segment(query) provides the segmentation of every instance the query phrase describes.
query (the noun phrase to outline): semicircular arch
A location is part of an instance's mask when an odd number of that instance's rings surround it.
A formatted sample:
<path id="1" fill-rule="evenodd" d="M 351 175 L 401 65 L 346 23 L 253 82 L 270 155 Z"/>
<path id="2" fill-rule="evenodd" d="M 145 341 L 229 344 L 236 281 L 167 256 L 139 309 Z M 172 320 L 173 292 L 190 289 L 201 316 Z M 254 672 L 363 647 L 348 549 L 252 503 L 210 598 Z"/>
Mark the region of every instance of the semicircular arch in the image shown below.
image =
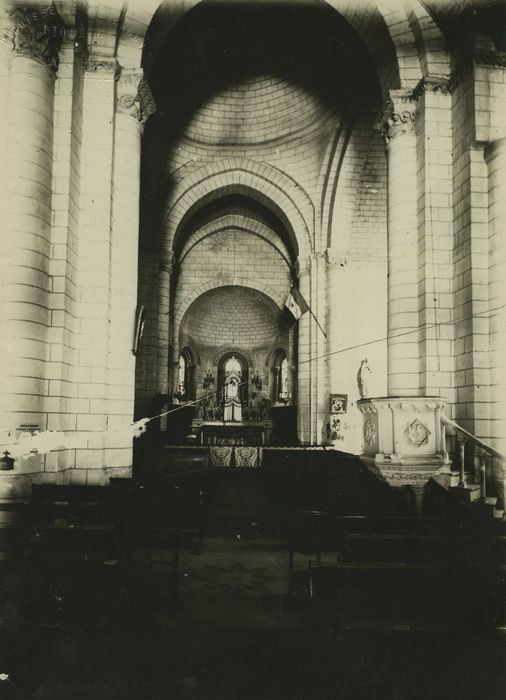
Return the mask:
<path id="1" fill-rule="evenodd" d="M 248 367 L 253 367 L 253 357 L 248 350 L 239 345 L 227 345 L 219 348 L 215 353 L 212 360 L 213 367 L 218 367 L 224 360 L 227 356 L 234 355 L 241 355 Z"/>
<path id="2" fill-rule="evenodd" d="M 370 54 L 377 69 L 383 96 L 387 96 L 390 89 L 400 87 L 410 87 L 435 69 L 437 74 L 442 70 L 446 73 L 448 58 L 443 34 L 428 11 L 426 5 L 418 0 L 411 0 L 406 9 L 381 0 L 367 8 L 358 6 L 355 0 L 324 0 L 327 4 L 342 16 L 354 30 Z M 202 0 L 145 0 L 141 3 L 129 3 L 121 9 L 101 5 L 97 0 L 88 3 L 88 26 L 92 38 L 88 42 L 90 53 L 99 57 L 107 56 L 113 58 L 114 52 L 122 67 L 131 68 L 144 67 L 148 76 L 162 46 L 180 19 L 202 2 Z M 395 60 L 385 61 L 390 54 Z"/>
<path id="3" fill-rule="evenodd" d="M 205 165 L 187 176 L 179 182 L 169 196 L 164 211 L 162 250 L 174 250 L 177 244 L 178 235 L 184 227 L 185 222 L 199 209 L 210 202 L 230 194 L 243 194 L 263 204 L 281 221 L 290 237 L 295 256 L 306 255 L 314 250 L 315 226 L 315 209 L 311 199 L 298 183 L 281 171 L 271 166 L 244 158 L 236 159 L 228 159 Z"/>
<path id="4" fill-rule="evenodd" d="M 383 18 L 383 13 L 373 3 L 367 8 L 357 6 L 356 0 L 325 0 L 325 4 L 340 14 L 343 18 L 353 29 L 369 52 L 378 71 L 378 76 L 384 96 L 388 95 L 388 90 L 399 87 L 401 70 L 398 64 L 403 61 L 403 55 L 397 51 L 398 47 L 394 41 L 395 35 L 391 34 L 390 29 L 387 24 L 388 32 L 383 31 L 386 23 L 377 22 Z M 149 50 L 144 53 L 142 62 L 148 76 L 163 45 L 180 20 L 189 12 L 201 4 L 202 0 L 181 0 L 177 3 L 172 0 L 162 0 L 153 12 L 153 0 L 149 0 L 152 16 L 150 27 L 144 27 L 144 33 L 151 29 L 149 36 Z M 396 65 L 386 65 L 385 57 L 394 56 Z M 155 21 L 156 25 L 152 26 Z"/>
<path id="5" fill-rule="evenodd" d="M 181 250 L 178 262 L 182 264 L 187 256 L 199 243 L 212 236 L 217 235 L 223 232 L 233 230 L 242 232 L 259 238 L 272 247 L 283 259 L 288 267 L 291 267 L 290 253 L 286 246 L 279 236 L 262 223 L 257 220 L 243 215 L 233 214 L 226 215 L 210 222 L 190 235 Z"/>
<path id="6" fill-rule="evenodd" d="M 217 279 L 211 280 L 195 287 L 190 291 L 180 300 L 175 309 L 174 316 L 174 329 L 180 328 L 186 313 L 192 304 L 201 296 L 207 292 L 223 287 L 232 286 L 248 288 L 263 293 L 276 306 L 282 310 L 285 300 L 283 295 L 267 285 L 254 279 L 237 276 L 228 276 L 224 275 Z"/>

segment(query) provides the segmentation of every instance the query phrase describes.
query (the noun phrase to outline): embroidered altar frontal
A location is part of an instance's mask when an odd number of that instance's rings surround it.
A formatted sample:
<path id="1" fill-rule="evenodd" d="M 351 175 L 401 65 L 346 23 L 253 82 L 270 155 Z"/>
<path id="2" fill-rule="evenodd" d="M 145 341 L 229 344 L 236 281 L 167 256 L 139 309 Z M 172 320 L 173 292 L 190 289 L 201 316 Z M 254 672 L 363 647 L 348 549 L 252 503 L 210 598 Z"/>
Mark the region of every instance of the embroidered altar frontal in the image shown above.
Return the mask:
<path id="1" fill-rule="evenodd" d="M 209 446 L 209 466 L 218 468 L 225 467 L 256 467 L 262 465 L 262 449 L 256 446 L 232 446 L 221 445 L 219 446 Z"/>

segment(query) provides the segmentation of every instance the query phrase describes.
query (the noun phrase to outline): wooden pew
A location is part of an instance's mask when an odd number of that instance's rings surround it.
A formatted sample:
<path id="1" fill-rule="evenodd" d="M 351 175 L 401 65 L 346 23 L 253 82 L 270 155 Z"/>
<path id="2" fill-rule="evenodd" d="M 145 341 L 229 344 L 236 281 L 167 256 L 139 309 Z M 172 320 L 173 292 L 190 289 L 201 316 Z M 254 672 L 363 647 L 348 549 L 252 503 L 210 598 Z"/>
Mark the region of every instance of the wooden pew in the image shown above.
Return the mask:
<path id="1" fill-rule="evenodd" d="M 117 558 L 118 552 L 117 527 L 117 509 L 114 499 L 114 494 L 106 487 L 101 486 L 51 485 L 43 485 L 33 484 L 30 505 L 33 536 L 48 548 L 53 548 L 52 556 L 58 558 L 93 561 L 100 561 Z"/>
<path id="2" fill-rule="evenodd" d="M 115 596 L 122 579 L 116 508 L 113 493 L 109 488 L 101 486 L 53 485 L 36 485 L 32 487 L 30 505 L 31 533 L 28 544 L 28 560 L 33 579 L 31 590 L 35 607 L 43 615 L 47 613 L 58 619 L 68 611 L 83 610 L 83 615 L 103 611 Z"/>
<path id="3" fill-rule="evenodd" d="M 120 538 L 123 560 L 130 561 L 134 551 L 142 555 L 152 571 L 164 568 L 172 570 L 174 585 L 174 597 L 178 595 L 178 579 L 180 551 L 184 547 L 194 547 L 200 545 L 203 537 L 202 488 L 198 485 L 185 480 L 181 483 L 166 479 L 135 481 L 126 479 L 111 479 L 111 488 L 118 493 Z"/>

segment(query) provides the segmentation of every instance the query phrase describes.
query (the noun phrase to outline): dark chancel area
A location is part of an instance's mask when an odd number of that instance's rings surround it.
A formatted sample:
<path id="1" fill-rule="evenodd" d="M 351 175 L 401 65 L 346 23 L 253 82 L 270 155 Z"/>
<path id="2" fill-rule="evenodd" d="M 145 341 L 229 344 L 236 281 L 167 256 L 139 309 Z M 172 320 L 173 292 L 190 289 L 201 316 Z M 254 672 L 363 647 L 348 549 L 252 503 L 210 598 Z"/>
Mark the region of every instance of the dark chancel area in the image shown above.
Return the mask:
<path id="1" fill-rule="evenodd" d="M 195 451 L 190 462 L 174 448 L 146 454 L 143 472 L 132 479 L 112 479 L 109 487 L 34 485 L 28 505 L 1 511 L 12 527 L 2 527 L 1 659 L 10 676 L 1 684 L 7 698 L 155 698 L 301 698 L 416 698 L 479 697 L 484 685 L 477 668 L 488 667 L 487 696 L 500 699 L 504 681 L 504 569 L 506 537 L 504 526 L 479 509 L 455 502 L 436 484 L 426 492 L 423 512 L 415 516 L 407 495 L 378 481 L 357 458 L 336 451 L 263 448 L 261 464 L 242 466 L 206 466 L 205 446 Z"/>

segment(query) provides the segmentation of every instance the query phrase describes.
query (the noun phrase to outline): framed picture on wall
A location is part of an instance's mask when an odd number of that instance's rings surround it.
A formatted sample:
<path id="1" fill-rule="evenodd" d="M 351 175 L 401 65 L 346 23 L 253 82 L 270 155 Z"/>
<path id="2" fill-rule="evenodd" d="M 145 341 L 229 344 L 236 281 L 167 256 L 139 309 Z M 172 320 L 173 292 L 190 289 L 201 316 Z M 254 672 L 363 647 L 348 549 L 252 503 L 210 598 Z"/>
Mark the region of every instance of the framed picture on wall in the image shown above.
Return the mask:
<path id="1" fill-rule="evenodd" d="M 330 400 L 329 413 L 334 414 L 345 414 L 347 411 L 347 406 L 348 394 L 330 394 Z"/>

